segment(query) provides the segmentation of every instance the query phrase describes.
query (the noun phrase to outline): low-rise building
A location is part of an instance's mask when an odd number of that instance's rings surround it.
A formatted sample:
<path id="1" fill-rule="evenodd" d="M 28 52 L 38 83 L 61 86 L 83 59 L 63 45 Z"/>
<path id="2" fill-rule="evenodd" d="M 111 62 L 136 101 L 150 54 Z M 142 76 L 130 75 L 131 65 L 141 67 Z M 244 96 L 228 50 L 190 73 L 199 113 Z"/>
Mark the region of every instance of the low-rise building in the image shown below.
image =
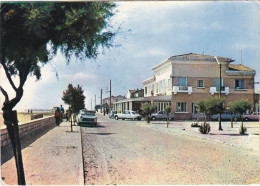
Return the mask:
<path id="1" fill-rule="evenodd" d="M 255 70 L 254 70 L 241 64 L 229 64 L 235 60 L 224 57 L 218 57 L 206 55 L 190 53 L 186 54 L 173 56 L 153 67 L 154 76 L 144 81 L 143 80 L 144 90 L 144 97 L 146 98 L 160 96 L 171 96 L 171 101 L 172 113 L 175 113 L 175 119 L 192 119 L 192 114 L 196 114 L 196 102 L 207 99 L 211 96 L 218 96 L 219 92 L 219 80 L 221 74 L 221 97 L 225 97 L 225 106 L 227 106 L 228 102 L 232 102 L 237 100 L 246 99 L 252 104 L 252 110 L 255 110 L 255 103 L 254 82 Z M 160 103 L 159 111 L 165 109 L 165 106 Z"/>

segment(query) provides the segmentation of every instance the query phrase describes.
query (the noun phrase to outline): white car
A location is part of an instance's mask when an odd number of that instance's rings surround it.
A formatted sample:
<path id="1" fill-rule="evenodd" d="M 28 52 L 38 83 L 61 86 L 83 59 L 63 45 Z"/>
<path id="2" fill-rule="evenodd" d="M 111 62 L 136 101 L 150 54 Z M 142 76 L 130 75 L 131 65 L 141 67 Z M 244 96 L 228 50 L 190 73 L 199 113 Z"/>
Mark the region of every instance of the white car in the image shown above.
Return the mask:
<path id="1" fill-rule="evenodd" d="M 83 109 L 81 110 L 80 110 L 76 120 L 78 124 L 78 125 L 85 124 L 91 124 L 91 126 L 96 126 L 97 124 L 97 117 L 95 115 L 95 111 L 88 110 L 84 109 Z"/>
<path id="2" fill-rule="evenodd" d="M 134 111 L 131 111 L 128 110 L 124 111 L 122 113 L 118 113 L 114 115 L 114 117 L 116 120 L 120 119 L 124 120 L 125 119 L 137 120 L 141 120 L 142 116 L 138 114 Z"/>

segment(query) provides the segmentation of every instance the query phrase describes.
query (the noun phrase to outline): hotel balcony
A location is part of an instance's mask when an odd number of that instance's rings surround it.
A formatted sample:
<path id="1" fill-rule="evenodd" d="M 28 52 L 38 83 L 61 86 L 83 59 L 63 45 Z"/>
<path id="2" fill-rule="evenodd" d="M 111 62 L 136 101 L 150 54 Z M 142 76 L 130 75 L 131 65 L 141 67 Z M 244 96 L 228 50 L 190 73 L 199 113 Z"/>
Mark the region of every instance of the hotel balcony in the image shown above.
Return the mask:
<path id="1" fill-rule="evenodd" d="M 187 92 L 189 94 L 193 93 L 192 92 L 192 87 L 190 86 L 173 86 L 173 93 L 176 94 L 179 92 Z"/>
<path id="2" fill-rule="evenodd" d="M 227 95 L 231 92 L 229 92 L 229 87 L 221 87 L 221 93 L 225 93 L 225 95 Z M 210 94 L 213 95 L 216 93 L 219 93 L 219 90 L 218 92 L 217 87 L 210 87 Z"/>

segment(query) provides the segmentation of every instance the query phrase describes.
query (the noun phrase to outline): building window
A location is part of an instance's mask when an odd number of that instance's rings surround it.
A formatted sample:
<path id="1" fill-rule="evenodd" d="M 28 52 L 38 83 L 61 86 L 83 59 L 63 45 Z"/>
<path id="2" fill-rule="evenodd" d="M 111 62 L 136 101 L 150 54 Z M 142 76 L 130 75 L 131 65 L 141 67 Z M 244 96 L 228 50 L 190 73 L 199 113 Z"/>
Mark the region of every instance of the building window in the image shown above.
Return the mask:
<path id="1" fill-rule="evenodd" d="M 204 87 L 204 83 L 203 80 L 197 80 L 197 87 L 199 88 L 203 88 Z"/>
<path id="2" fill-rule="evenodd" d="M 187 86 L 187 78 L 185 77 L 179 77 L 178 80 L 178 86 Z"/>
<path id="3" fill-rule="evenodd" d="M 145 87 L 145 94 L 147 94 L 147 87 Z"/>
<path id="4" fill-rule="evenodd" d="M 192 104 L 192 112 L 193 114 L 197 114 L 198 109 L 197 104 L 193 103 Z"/>
<path id="5" fill-rule="evenodd" d="M 235 89 L 245 89 L 245 80 L 239 79 L 240 80 L 235 80 Z"/>
<path id="6" fill-rule="evenodd" d="M 186 102 L 178 102 L 177 105 L 177 110 L 176 108 L 177 112 L 186 112 Z"/>

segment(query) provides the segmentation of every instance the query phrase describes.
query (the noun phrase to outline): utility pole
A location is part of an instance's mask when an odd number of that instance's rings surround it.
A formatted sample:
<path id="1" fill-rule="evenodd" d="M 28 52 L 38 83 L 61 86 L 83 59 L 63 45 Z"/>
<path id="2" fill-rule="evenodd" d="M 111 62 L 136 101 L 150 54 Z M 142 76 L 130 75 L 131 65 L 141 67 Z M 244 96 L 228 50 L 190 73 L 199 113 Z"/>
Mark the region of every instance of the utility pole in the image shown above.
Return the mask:
<path id="1" fill-rule="evenodd" d="M 110 94 L 110 110 L 111 108 L 111 78 L 110 81 L 110 92 L 109 90 Z"/>
<path id="2" fill-rule="evenodd" d="M 92 109 L 92 97 L 91 99 L 91 111 Z"/>
<path id="3" fill-rule="evenodd" d="M 95 107 L 96 105 L 96 93 L 95 95 Z"/>
<path id="4" fill-rule="evenodd" d="M 101 97 L 99 98 L 101 98 L 100 102 L 101 108 L 100 107 L 101 110 L 100 110 L 102 114 L 102 89 L 101 90 Z"/>
<path id="5" fill-rule="evenodd" d="M 221 87 L 222 89 L 221 80 L 221 67 L 222 69 L 221 64 L 218 60 L 216 56 L 215 57 L 215 58 L 219 66 L 219 72 L 220 72 L 219 76 L 220 74 L 219 79 L 219 98 L 221 98 Z M 221 113 L 219 113 L 219 130 L 223 130 L 221 126 Z"/>

